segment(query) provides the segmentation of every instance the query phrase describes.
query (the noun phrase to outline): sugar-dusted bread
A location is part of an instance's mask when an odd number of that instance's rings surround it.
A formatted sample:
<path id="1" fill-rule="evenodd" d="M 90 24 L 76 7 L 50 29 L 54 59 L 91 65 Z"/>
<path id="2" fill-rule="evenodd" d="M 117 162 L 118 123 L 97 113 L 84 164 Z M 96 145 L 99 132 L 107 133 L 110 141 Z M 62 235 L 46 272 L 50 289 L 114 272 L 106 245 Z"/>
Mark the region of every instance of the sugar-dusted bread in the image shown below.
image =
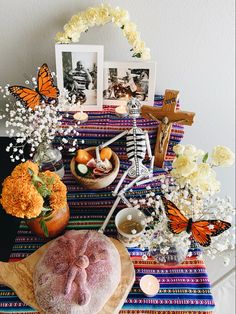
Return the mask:
<path id="1" fill-rule="evenodd" d="M 95 231 L 77 231 L 73 230 L 67 232 L 62 236 L 54 240 L 48 249 L 37 264 L 33 276 L 34 290 L 36 299 L 40 307 L 47 313 L 56 314 L 68 314 L 72 313 L 85 314 L 94 314 L 100 311 L 104 305 L 113 294 L 119 284 L 121 276 L 121 266 L 119 253 L 110 239 L 102 234 Z"/>

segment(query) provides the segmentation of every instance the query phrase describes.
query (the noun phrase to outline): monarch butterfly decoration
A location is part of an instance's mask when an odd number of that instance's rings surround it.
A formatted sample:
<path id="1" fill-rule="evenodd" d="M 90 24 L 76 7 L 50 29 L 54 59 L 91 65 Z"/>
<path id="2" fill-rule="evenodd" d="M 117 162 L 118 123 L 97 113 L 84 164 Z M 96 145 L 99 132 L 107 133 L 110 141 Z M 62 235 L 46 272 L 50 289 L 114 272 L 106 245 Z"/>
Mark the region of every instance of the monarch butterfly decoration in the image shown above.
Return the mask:
<path id="1" fill-rule="evenodd" d="M 164 197 L 161 198 L 165 207 L 166 214 L 169 220 L 168 226 L 172 233 L 177 234 L 182 233 L 180 232 L 186 231 L 187 233 L 191 233 L 195 241 L 199 243 L 202 246 L 206 247 L 210 245 L 211 241 L 211 237 L 216 236 L 220 234 L 230 228 L 231 224 L 227 222 L 220 220 L 205 220 L 193 221 L 192 218 L 189 219 L 184 216 L 176 206 L 175 204 L 168 200 Z"/>
<path id="2" fill-rule="evenodd" d="M 58 88 L 53 84 L 53 79 L 50 71 L 47 65 L 47 64 L 44 63 L 40 68 L 38 72 L 37 85 L 36 89 L 32 89 L 25 87 L 16 85 L 14 86 L 10 86 L 9 88 L 9 92 L 13 95 L 20 101 L 24 103 L 25 105 L 33 110 L 35 110 L 36 107 L 40 105 L 43 100 L 46 103 L 50 103 L 53 101 L 56 103 L 59 92 Z"/>

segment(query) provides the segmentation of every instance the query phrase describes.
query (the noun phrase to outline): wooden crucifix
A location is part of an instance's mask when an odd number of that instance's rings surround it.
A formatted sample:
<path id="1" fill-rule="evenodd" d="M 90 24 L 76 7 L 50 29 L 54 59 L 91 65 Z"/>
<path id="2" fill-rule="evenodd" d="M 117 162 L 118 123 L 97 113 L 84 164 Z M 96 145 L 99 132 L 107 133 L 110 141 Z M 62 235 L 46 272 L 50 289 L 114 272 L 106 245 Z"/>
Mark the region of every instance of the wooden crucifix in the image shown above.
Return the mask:
<path id="1" fill-rule="evenodd" d="M 162 108 L 158 108 L 145 105 L 141 107 L 141 113 L 142 117 L 146 119 L 150 119 L 158 121 L 159 123 L 156 140 L 155 150 L 154 152 L 155 160 L 154 164 L 158 167 L 163 167 L 163 165 L 166 155 L 169 141 L 172 127 L 172 123 L 177 123 L 183 125 L 192 125 L 195 114 L 196 113 L 177 110 L 176 112 L 176 107 L 179 94 L 179 91 L 171 90 L 166 90 L 165 93 Z"/>

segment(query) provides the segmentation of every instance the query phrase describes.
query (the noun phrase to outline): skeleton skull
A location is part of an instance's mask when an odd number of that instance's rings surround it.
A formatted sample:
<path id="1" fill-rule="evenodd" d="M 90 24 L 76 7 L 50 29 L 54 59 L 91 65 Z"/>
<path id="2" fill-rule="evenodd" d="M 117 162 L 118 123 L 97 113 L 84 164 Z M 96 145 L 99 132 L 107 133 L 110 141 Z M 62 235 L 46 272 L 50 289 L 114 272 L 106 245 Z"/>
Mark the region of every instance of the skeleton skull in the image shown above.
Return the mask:
<path id="1" fill-rule="evenodd" d="M 139 101 L 135 98 L 132 97 L 130 101 L 127 104 L 127 109 L 129 117 L 133 118 L 137 118 L 140 117 L 140 111 L 141 105 Z"/>

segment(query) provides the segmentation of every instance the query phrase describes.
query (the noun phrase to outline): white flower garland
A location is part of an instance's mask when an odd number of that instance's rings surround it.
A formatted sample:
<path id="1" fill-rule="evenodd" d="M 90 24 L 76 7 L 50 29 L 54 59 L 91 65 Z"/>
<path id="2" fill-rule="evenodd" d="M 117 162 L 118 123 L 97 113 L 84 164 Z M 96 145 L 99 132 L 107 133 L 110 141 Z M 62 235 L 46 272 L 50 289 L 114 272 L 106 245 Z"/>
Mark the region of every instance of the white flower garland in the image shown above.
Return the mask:
<path id="1" fill-rule="evenodd" d="M 89 28 L 95 26 L 104 25 L 110 22 L 114 23 L 122 29 L 123 34 L 127 39 L 129 43 L 132 47 L 131 51 L 133 51 L 133 57 L 141 58 L 142 60 L 146 60 L 150 59 L 150 49 L 146 47 L 145 42 L 140 38 L 140 34 L 137 30 L 136 25 L 130 21 L 128 11 L 125 10 L 118 7 L 113 8 L 109 5 L 103 4 L 97 7 L 91 7 L 84 11 L 79 12 L 77 15 L 73 15 L 68 23 L 64 27 L 64 32 L 58 32 L 55 39 L 57 43 L 72 43 L 79 42 L 80 37 L 83 32 L 87 32 Z"/>

